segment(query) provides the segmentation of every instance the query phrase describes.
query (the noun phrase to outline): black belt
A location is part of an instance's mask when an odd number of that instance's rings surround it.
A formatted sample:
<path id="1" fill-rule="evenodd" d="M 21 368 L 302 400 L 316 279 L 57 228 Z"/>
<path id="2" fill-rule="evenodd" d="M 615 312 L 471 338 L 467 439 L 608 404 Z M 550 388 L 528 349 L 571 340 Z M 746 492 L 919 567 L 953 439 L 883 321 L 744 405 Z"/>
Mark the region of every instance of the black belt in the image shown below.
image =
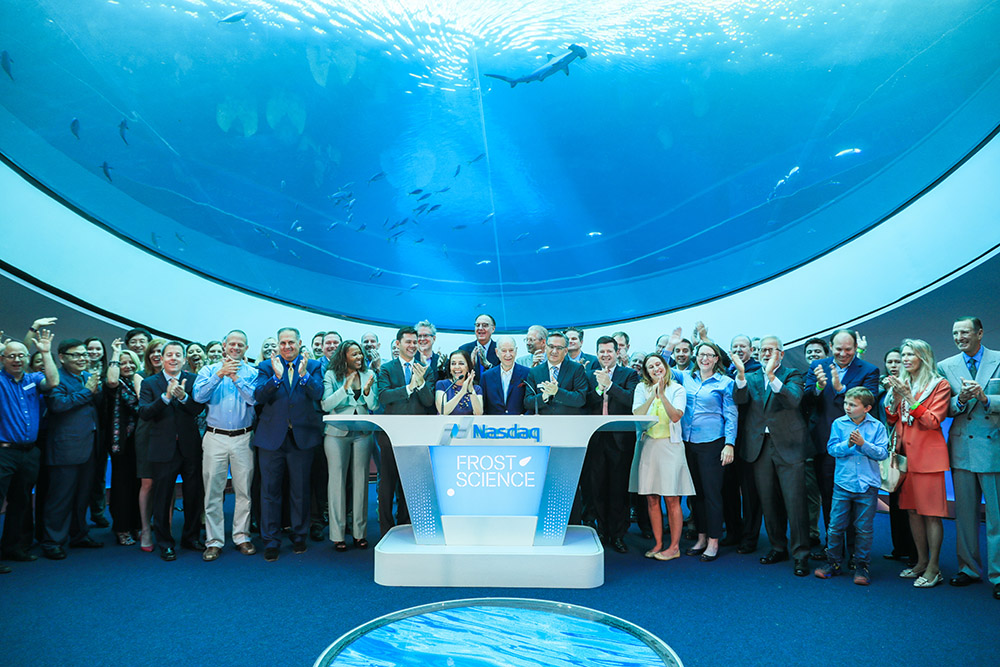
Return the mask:
<path id="1" fill-rule="evenodd" d="M 23 451 L 30 451 L 35 445 L 35 443 L 28 443 L 24 444 L 18 443 L 12 443 L 0 442 L 0 448 L 8 449 L 13 449 Z"/>
<path id="2" fill-rule="evenodd" d="M 221 435 L 229 436 L 233 437 L 252 432 L 252 428 L 249 427 L 236 430 L 228 430 L 220 429 L 209 426 L 205 429 L 209 432 Z"/>

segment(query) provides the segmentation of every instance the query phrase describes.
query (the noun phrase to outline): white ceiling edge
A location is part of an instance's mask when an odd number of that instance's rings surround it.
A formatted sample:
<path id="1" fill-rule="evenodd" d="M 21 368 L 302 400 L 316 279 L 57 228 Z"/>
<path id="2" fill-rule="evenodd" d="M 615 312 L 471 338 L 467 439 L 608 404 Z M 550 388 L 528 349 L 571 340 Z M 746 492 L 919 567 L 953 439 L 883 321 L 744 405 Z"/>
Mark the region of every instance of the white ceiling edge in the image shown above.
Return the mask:
<path id="1" fill-rule="evenodd" d="M 1000 142 L 992 141 L 930 192 L 873 230 L 797 269 L 746 290 L 698 306 L 615 325 L 588 328 L 587 349 L 598 336 L 622 329 L 629 332 L 635 349 L 651 349 L 656 337 L 680 325 L 688 335 L 696 321 L 705 321 L 713 338 L 725 343 L 736 333 L 776 334 L 786 341 L 793 341 L 895 308 L 977 266 L 987 251 L 1000 243 Z M 161 259 L 87 221 L 33 186 L 5 164 L 0 169 L 0 217 L 5 241 L 0 252 L 5 262 L 38 280 L 99 309 L 192 340 L 214 340 L 233 327 L 249 332 L 252 350 L 281 326 L 296 326 L 305 338 L 320 330 L 337 330 L 346 338 L 359 339 L 364 331 L 375 330 L 386 354 L 396 330 L 318 314 L 257 297 L 216 282 Z M 445 351 L 471 339 L 471 335 L 440 333 L 437 346 Z M 392 300 L 380 305 L 391 318 Z M 476 313 L 469 313 L 469 332 Z M 668 285 L 665 290 L 684 289 Z"/>

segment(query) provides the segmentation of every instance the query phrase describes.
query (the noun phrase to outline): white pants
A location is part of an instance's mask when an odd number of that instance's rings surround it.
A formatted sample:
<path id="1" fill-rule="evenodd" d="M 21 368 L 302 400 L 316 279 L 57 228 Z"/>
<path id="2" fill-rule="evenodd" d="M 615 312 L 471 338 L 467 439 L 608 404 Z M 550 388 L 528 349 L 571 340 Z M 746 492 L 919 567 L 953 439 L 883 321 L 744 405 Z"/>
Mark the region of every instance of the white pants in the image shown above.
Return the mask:
<path id="1" fill-rule="evenodd" d="M 367 526 L 369 465 L 373 444 L 372 434 L 353 434 L 341 437 L 326 435 L 324 441 L 324 447 L 328 463 L 329 539 L 334 542 L 344 542 L 346 518 L 346 480 L 349 472 L 351 476 L 352 488 L 351 510 L 353 515 L 352 534 L 355 540 L 365 539 Z"/>
<path id="2" fill-rule="evenodd" d="M 233 542 L 237 545 L 250 541 L 250 489 L 254 466 L 254 458 L 250 446 L 251 434 L 247 433 L 237 436 L 230 436 L 206 432 L 203 441 L 203 477 L 205 492 L 206 546 L 222 547 L 225 543 L 225 537 L 223 505 L 227 474 L 231 471 L 235 501 L 235 507 L 232 534 Z"/>

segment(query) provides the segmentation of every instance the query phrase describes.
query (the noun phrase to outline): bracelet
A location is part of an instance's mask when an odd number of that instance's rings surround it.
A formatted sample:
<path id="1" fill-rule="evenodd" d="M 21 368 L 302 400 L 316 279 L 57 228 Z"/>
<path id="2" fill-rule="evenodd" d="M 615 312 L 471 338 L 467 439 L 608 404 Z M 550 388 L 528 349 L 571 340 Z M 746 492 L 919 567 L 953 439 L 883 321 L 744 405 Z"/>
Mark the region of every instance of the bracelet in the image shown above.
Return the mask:
<path id="1" fill-rule="evenodd" d="M 110 365 L 120 365 L 120 363 L 121 362 L 112 360 L 107 363 Z"/>
<path id="2" fill-rule="evenodd" d="M 920 405 L 920 401 L 916 401 L 918 402 L 915 402 L 909 406 L 910 411 L 916 410 Z"/>
<path id="3" fill-rule="evenodd" d="M 29 326 L 29 331 L 34 333 L 38 333 L 38 330 L 32 326 L 30 328 Z"/>

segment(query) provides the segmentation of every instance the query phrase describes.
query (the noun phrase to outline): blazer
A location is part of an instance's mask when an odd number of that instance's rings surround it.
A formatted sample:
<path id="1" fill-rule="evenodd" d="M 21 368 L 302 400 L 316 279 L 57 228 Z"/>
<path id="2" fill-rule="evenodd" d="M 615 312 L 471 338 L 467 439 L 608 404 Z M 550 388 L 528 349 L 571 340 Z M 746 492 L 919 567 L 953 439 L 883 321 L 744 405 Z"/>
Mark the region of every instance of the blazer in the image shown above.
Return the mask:
<path id="1" fill-rule="evenodd" d="M 398 358 L 382 364 L 377 377 L 377 400 L 384 410 L 385 414 L 425 414 L 434 409 L 434 388 L 425 375 L 425 380 L 422 386 L 408 395 L 405 380 L 403 362 Z"/>
<path id="2" fill-rule="evenodd" d="M 502 368 L 498 365 L 485 372 L 481 382 L 484 398 L 484 414 L 491 415 L 519 415 L 524 413 L 524 401 L 526 382 L 530 368 L 516 363 L 512 366 L 512 373 L 507 396 L 504 396 L 501 376 Z"/>
<path id="3" fill-rule="evenodd" d="M 550 376 L 548 361 L 530 369 L 526 382 L 525 403 L 525 412 L 529 414 L 552 415 L 572 415 L 583 414 L 589 386 L 584 367 L 567 359 L 562 362 L 558 379 L 558 392 L 546 402 L 538 388 L 538 383 L 548 381 Z"/>
<path id="4" fill-rule="evenodd" d="M 46 419 L 48 426 L 48 434 L 44 450 L 44 462 L 48 465 L 77 465 L 86 463 L 95 450 L 96 434 L 98 426 L 98 410 L 103 402 L 103 392 L 92 393 L 84 386 L 90 374 L 84 371 L 79 377 L 60 368 L 59 373 L 59 384 L 52 388 L 46 396 L 48 411 Z"/>
<path id="5" fill-rule="evenodd" d="M 438 380 L 449 378 L 449 370 L 447 367 L 447 357 L 439 352 L 434 352 L 429 359 L 424 359 L 419 352 L 415 355 L 414 360 L 428 367 L 425 373 L 425 380 L 432 388 L 432 392 Z M 430 414 L 436 414 L 436 410 L 433 406 L 428 412 Z M 477 384 L 480 378 L 476 377 Z"/>
<path id="6" fill-rule="evenodd" d="M 285 370 L 280 382 L 276 382 L 271 360 L 260 362 L 254 393 L 255 399 L 260 409 L 253 442 L 253 446 L 270 451 L 279 450 L 290 428 L 293 432 L 296 445 L 300 450 L 309 449 L 321 444 L 323 439 L 323 420 L 317 403 L 323 396 L 323 380 L 320 361 L 308 360 L 305 383 L 298 374 L 299 356 L 289 364 L 279 357 L 285 365 Z M 289 374 L 293 380 L 289 385 Z"/>
<path id="7" fill-rule="evenodd" d="M 490 343 L 486 346 L 487 352 L 486 358 L 492 367 L 499 365 L 500 361 L 496 351 L 496 342 L 491 338 Z M 477 342 L 473 341 L 462 345 L 458 349 L 468 352 L 471 358 L 473 352 L 477 346 Z M 476 382 L 478 385 L 486 371 L 481 361 L 478 361 L 476 371 Z M 447 369 L 445 369 L 445 375 L 436 379 L 447 379 Z"/>
<path id="8" fill-rule="evenodd" d="M 568 353 L 566 359 L 566 360 L 570 361 L 574 361 L 582 366 L 587 370 L 590 365 L 598 361 L 596 356 L 582 352 L 576 361 L 570 359 Z"/>
<path id="9" fill-rule="evenodd" d="M 370 414 L 378 408 L 377 391 L 377 386 L 373 384 L 367 396 L 362 392 L 360 398 L 356 400 L 354 391 L 346 388 L 343 379 L 338 379 L 333 370 L 329 368 L 324 375 L 324 390 L 321 405 L 322 410 L 331 414 Z M 347 436 L 350 431 L 327 424 L 325 428 L 325 433 L 332 436 L 341 437 Z M 365 369 L 360 374 L 360 381 L 362 390 L 373 375 L 371 370 Z"/>
<path id="10" fill-rule="evenodd" d="M 897 435 L 899 452 L 907 457 L 907 472 L 920 473 L 943 472 L 949 470 L 949 459 L 947 447 L 941 427 L 941 423 L 947 416 L 949 402 L 951 398 L 951 388 L 947 381 L 942 378 L 937 381 L 937 385 L 927 397 L 923 399 L 916 410 L 911 410 L 912 424 L 907 424 L 887 407 L 888 424 L 895 425 Z"/>
<path id="11" fill-rule="evenodd" d="M 812 362 L 806 375 L 804 384 L 803 405 L 811 414 L 811 433 L 816 453 L 826 453 L 832 422 L 844 414 L 843 401 L 847 389 L 862 386 L 870 390 L 874 396 L 878 397 L 880 373 L 876 366 L 855 356 L 850 365 L 841 372 L 841 382 L 845 389 L 840 394 L 834 391 L 829 375 L 829 366 L 836 363 L 832 356 Z M 821 363 L 829 381 L 819 395 L 815 394 L 816 383 L 815 368 Z"/>
<path id="12" fill-rule="evenodd" d="M 634 394 L 639 381 L 639 376 L 635 370 L 618 364 L 614 368 L 612 376 L 612 383 L 606 393 L 609 397 L 608 408 L 608 414 L 621 415 L 632 415 Z M 586 375 L 588 383 L 587 406 L 590 413 L 598 415 L 603 414 L 603 395 L 597 394 L 597 381 L 594 373 L 602 368 L 599 362 L 595 361 L 586 368 Z"/>
<path id="13" fill-rule="evenodd" d="M 962 386 L 961 379 L 972 380 L 962 353 L 941 361 L 938 369 L 949 383 L 952 395 L 949 404 L 949 415 L 954 417 L 949 431 L 950 467 L 980 473 L 1000 473 L 1000 394 L 988 393 L 989 403 L 988 408 L 975 398 L 960 409 L 956 400 Z M 975 379 L 986 392 L 989 381 L 1000 379 L 1000 352 L 983 348 L 983 355 Z"/>
<path id="14" fill-rule="evenodd" d="M 737 439 L 737 453 L 743 461 L 755 462 L 759 456 L 763 446 L 766 428 L 774 446 L 775 458 L 783 464 L 796 464 L 812 456 L 813 452 L 806 422 L 800 409 L 804 391 L 804 374 L 796 369 L 779 366 L 774 375 L 782 384 L 781 390 L 775 394 L 766 383 L 763 368 L 746 374 L 746 386 L 734 390 L 734 401 L 746 411 L 739 421 L 743 437 Z"/>
<path id="15" fill-rule="evenodd" d="M 186 380 L 187 401 L 183 403 L 174 398 L 165 404 L 161 396 L 167 390 L 168 382 L 162 371 L 143 379 L 140 387 L 139 404 L 139 417 L 149 423 L 149 462 L 170 462 L 178 450 L 184 458 L 202 457 L 202 440 L 196 418 L 204 409 L 205 405 L 194 400 L 193 387 L 197 376 L 189 371 L 182 371 L 178 381 Z"/>

